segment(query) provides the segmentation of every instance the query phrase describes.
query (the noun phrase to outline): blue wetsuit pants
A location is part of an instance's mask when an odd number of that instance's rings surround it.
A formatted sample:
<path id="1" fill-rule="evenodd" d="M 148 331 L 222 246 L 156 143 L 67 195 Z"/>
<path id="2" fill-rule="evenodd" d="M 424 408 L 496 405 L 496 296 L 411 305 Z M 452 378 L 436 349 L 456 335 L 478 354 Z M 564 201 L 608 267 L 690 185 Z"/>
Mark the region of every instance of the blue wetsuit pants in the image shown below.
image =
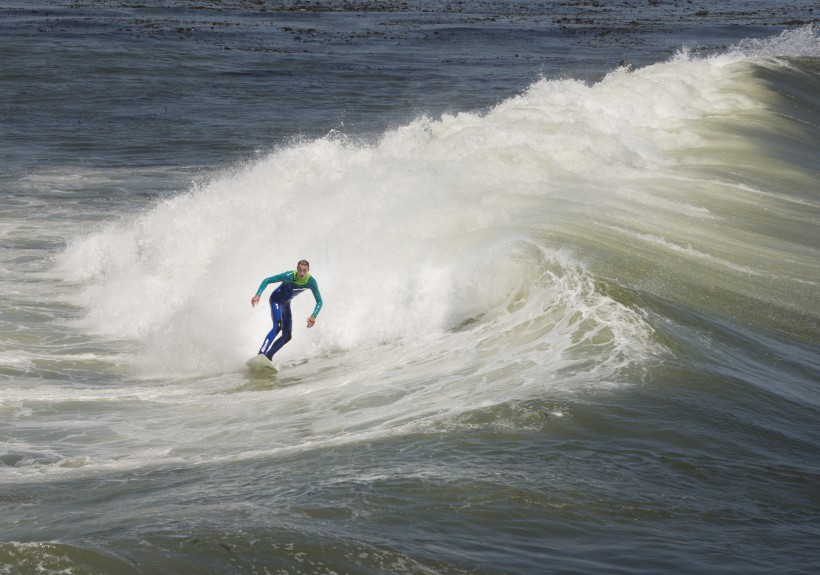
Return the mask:
<path id="1" fill-rule="evenodd" d="M 270 299 L 271 313 L 273 323 L 273 327 L 267 335 L 259 351 L 260 354 L 264 354 L 269 359 L 291 340 L 292 336 L 292 315 L 289 300 L 281 301 L 276 297 L 278 292 L 274 291 L 271 295 Z M 275 338 L 279 334 L 278 340 Z"/>

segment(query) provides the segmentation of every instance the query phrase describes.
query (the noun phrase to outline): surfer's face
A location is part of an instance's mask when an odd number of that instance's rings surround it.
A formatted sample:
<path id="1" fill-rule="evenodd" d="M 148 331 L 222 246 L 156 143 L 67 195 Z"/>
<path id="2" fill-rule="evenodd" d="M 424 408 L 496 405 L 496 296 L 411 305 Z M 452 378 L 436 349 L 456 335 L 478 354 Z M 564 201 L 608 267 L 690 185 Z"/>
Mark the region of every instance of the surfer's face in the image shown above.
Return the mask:
<path id="1" fill-rule="evenodd" d="M 309 270 L 309 266 L 301 264 L 297 264 L 297 273 L 300 278 L 304 278 Z"/>

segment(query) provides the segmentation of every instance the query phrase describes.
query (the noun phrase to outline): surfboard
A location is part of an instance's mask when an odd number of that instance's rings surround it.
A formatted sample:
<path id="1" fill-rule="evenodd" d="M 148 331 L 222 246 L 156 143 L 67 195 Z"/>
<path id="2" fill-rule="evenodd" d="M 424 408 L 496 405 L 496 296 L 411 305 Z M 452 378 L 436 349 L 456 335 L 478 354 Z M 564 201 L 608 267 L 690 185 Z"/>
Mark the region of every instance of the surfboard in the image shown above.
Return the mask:
<path id="1" fill-rule="evenodd" d="M 266 356 L 262 354 L 258 354 L 247 360 L 246 365 L 255 371 L 265 370 L 269 370 L 275 373 L 277 371 L 274 365 Z"/>

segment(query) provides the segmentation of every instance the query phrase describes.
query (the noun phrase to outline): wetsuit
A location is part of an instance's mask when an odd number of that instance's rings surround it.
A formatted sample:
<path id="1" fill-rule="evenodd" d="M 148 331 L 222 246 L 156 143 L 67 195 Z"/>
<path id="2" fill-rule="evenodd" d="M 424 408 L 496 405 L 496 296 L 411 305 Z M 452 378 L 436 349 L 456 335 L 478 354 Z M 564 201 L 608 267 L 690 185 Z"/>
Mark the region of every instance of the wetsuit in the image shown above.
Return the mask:
<path id="1" fill-rule="evenodd" d="M 316 280 L 307 273 L 305 279 L 299 278 L 297 271 L 289 271 L 264 279 L 258 289 L 255 295 L 260 296 L 268 284 L 281 282 L 281 285 L 274 290 L 269 299 L 273 323 L 273 327 L 267 335 L 259 351 L 270 359 L 277 352 L 292 338 L 292 316 L 289 302 L 298 294 L 309 289 L 312 293 L 316 302 L 312 315 L 313 317 L 317 316 L 322 306 L 322 301 Z M 278 339 L 274 340 L 279 332 L 281 332 Z"/>

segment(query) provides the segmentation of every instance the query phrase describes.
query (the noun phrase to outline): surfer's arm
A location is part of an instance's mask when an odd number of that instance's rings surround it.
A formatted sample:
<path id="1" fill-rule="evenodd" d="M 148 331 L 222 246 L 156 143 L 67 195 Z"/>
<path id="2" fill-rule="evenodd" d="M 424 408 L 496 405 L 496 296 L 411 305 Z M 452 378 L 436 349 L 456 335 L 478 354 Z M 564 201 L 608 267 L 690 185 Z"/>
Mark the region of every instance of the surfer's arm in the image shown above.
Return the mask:
<path id="1" fill-rule="evenodd" d="M 256 293 L 251 300 L 252 306 L 255 306 L 259 301 L 261 295 L 265 288 L 271 283 L 276 283 L 284 281 L 290 277 L 292 278 L 292 272 L 285 272 L 266 278 L 262 281 Z"/>
<path id="2" fill-rule="evenodd" d="M 307 322 L 308 327 L 312 327 L 318 314 L 322 307 L 323 303 L 316 280 L 312 277 L 308 280 L 308 285 L 314 297 L 316 304 L 312 314 L 308 319 Z"/>

